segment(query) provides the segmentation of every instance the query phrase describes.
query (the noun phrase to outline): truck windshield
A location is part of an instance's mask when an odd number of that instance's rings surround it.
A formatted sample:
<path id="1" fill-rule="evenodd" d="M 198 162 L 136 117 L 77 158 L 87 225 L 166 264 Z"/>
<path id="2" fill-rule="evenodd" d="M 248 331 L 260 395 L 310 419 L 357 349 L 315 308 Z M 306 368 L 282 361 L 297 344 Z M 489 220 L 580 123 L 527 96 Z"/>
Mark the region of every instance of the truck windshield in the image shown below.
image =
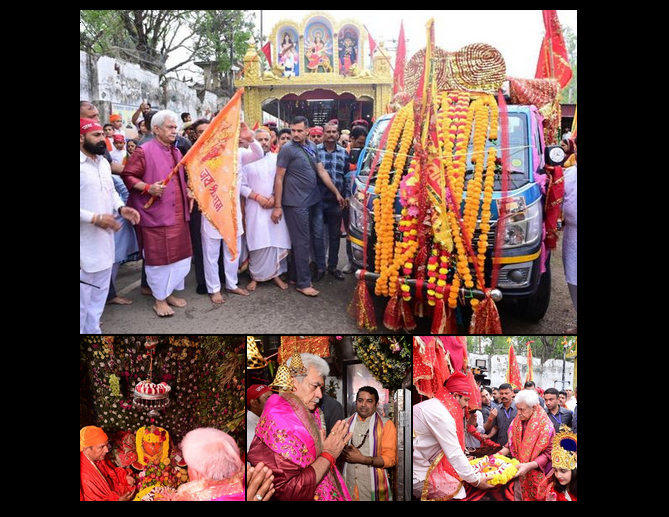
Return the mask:
<path id="1" fill-rule="evenodd" d="M 527 117 L 521 113 L 509 113 L 509 189 L 516 189 L 529 182 L 530 156 L 530 144 L 528 140 Z M 376 174 L 381 163 L 385 150 L 379 150 L 379 144 L 384 131 L 391 119 L 388 118 L 377 123 L 367 141 L 365 158 L 359 170 L 358 177 L 363 184 L 367 183 L 372 164 L 376 160 L 375 169 L 369 185 L 374 185 Z M 466 179 L 471 179 L 474 169 L 471 160 L 473 142 L 470 141 L 466 168 L 467 172 Z M 501 142 L 499 138 L 496 143 L 486 141 L 486 150 L 494 144 L 498 149 L 497 156 L 501 159 Z M 497 170 L 495 181 L 494 190 L 501 190 L 501 169 Z M 404 173 L 408 168 L 411 160 L 409 159 L 406 164 Z M 413 146 L 409 153 L 413 155 Z M 376 159 L 377 151 L 381 155 Z"/>

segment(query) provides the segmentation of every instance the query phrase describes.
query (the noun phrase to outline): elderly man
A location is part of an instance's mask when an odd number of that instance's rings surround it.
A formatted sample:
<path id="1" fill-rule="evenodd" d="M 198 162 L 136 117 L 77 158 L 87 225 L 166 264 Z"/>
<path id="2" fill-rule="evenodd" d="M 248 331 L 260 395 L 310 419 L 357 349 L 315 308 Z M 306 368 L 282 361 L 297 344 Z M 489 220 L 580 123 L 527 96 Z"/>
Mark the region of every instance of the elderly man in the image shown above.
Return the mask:
<path id="1" fill-rule="evenodd" d="M 251 281 L 246 288 L 250 291 L 255 291 L 258 282 L 272 280 L 282 291 L 288 288 L 278 275 L 287 271 L 287 258 L 290 252 L 291 244 L 285 220 L 280 220 L 277 225 L 272 223 L 271 214 L 274 204 L 273 194 L 277 155 L 270 151 L 270 133 L 265 127 L 255 131 L 255 136 L 264 153 L 264 157 L 243 167 L 241 181 L 240 192 L 246 199 L 246 236 L 250 256 L 249 265 Z"/>
<path id="2" fill-rule="evenodd" d="M 147 280 L 155 300 L 153 308 L 159 317 L 173 316 L 173 307 L 186 307 L 186 300 L 173 296 L 173 290 L 184 290 L 184 280 L 190 270 L 192 251 L 188 222 L 190 218 L 189 202 L 183 166 L 179 167 L 176 176 L 166 186 L 162 183 L 182 158 L 181 152 L 174 145 L 177 134 L 177 114 L 171 111 L 165 110 L 156 113 L 150 120 L 155 137 L 134 151 L 123 170 L 122 177 L 129 191 L 128 205 L 137 209 L 141 215 L 141 224 L 136 227 L 139 245 L 145 261 Z M 143 207 L 155 195 L 155 201 L 149 209 Z"/>
<path id="3" fill-rule="evenodd" d="M 334 463 L 352 434 L 346 432 L 346 422 L 340 419 L 326 439 L 317 404 L 322 395 L 322 390 L 329 368 L 324 360 L 312 354 L 299 354 L 304 367 L 292 370 L 294 391 L 271 396 L 267 401 L 248 455 L 249 462 L 253 465 L 263 464 L 273 471 L 275 492 L 273 499 L 282 500 L 350 500 L 348 490 Z"/>
<path id="4" fill-rule="evenodd" d="M 191 501 L 244 501 L 244 472 L 239 450 L 235 441 L 225 432 L 212 428 L 199 428 L 187 433 L 181 443 L 181 449 L 188 467 L 190 482 L 180 486 L 176 495 L 172 500 Z"/>
<path id="5" fill-rule="evenodd" d="M 538 393 L 528 390 L 523 390 L 516 395 L 515 402 L 518 413 L 511 423 L 508 432 L 509 439 L 506 447 L 502 448 L 499 453 L 506 456 L 510 455 L 521 462 L 517 467 L 520 481 L 515 484 L 515 496 L 516 500 L 530 501 L 537 500 L 537 491 L 539 486 L 552 466 L 551 458 L 552 440 L 555 434 L 555 430 L 547 415 L 539 404 Z"/>
<path id="6" fill-rule="evenodd" d="M 101 126 L 96 120 L 80 118 L 80 334 L 101 334 L 100 320 L 109 290 L 112 269 L 115 259 L 115 234 L 122 226 L 116 219 L 116 214 L 134 224 L 139 223 L 140 215 L 136 210 L 126 207 L 114 188 L 109 162 L 102 157 L 106 150 L 103 131 Z"/>
<path id="7" fill-rule="evenodd" d="M 466 495 L 463 485 L 465 481 L 476 487 L 483 489 L 493 488 L 475 473 L 464 452 L 465 446 L 464 412 L 471 396 L 471 387 L 466 375 L 456 371 L 447 380 L 444 385 L 433 398 L 414 406 L 413 427 L 413 495 L 420 500 L 426 487 L 425 499 L 433 500 L 463 499 Z"/>
<path id="8" fill-rule="evenodd" d="M 397 431 L 393 421 L 377 413 L 379 398 L 378 392 L 374 387 L 366 386 L 360 388 L 356 396 L 356 413 L 348 421 L 348 429 L 353 435 L 353 440 L 344 450 L 343 455 L 347 464 L 344 468 L 344 477 L 350 494 L 353 500 L 368 501 L 387 501 L 392 500 L 392 495 L 386 469 L 393 467 L 397 461 Z"/>
<path id="9" fill-rule="evenodd" d="M 125 501 L 132 500 L 135 492 L 134 485 L 134 478 L 124 469 L 115 467 L 106 456 L 110 449 L 108 438 L 102 428 L 91 426 L 80 429 L 80 500 L 91 501 Z"/>

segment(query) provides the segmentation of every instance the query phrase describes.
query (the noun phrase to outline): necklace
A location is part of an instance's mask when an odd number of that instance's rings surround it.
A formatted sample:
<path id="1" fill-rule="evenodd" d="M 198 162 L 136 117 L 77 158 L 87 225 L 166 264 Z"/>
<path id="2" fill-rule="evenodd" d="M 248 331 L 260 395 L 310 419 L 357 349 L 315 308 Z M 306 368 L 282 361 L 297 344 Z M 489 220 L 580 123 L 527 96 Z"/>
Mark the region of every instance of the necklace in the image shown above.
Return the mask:
<path id="1" fill-rule="evenodd" d="M 362 441 L 359 445 L 356 446 L 353 442 L 352 440 L 351 440 L 354 447 L 355 447 L 359 450 L 364 444 L 369 434 L 369 429 L 367 429 Z"/>

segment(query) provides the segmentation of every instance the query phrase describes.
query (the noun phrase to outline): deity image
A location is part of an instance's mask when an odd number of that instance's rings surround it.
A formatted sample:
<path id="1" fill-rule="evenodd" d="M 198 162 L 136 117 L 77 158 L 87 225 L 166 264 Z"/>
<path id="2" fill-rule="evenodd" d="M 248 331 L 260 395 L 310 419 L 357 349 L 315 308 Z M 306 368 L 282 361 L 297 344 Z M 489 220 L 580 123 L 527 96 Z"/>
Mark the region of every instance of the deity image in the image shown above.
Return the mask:
<path id="1" fill-rule="evenodd" d="M 339 34 L 339 72 L 343 75 L 348 75 L 352 64 L 357 64 L 358 48 L 358 37 L 355 31 L 349 28 L 347 28 Z"/>
<path id="2" fill-rule="evenodd" d="M 322 68 L 322 72 L 333 72 L 332 61 L 332 55 L 333 51 L 331 34 L 325 25 L 321 23 L 315 23 L 307 29 L 305 39 L 306 66 L 308 70 L 314 73 L 320 72 L 319 68 Z"/>
<path id="3" fill-rule="evenodd" d="M 278 61 L 283 70 L 283 76 L 286 77 L 295 76 L 299 75 L 299 61 L 298 44 L 299 40 L 297 34 L 293 29 L 287 28 L 288 29 L 279 31 L 280 37 L 280 41 L 277 46 L 278 50 Z"/>

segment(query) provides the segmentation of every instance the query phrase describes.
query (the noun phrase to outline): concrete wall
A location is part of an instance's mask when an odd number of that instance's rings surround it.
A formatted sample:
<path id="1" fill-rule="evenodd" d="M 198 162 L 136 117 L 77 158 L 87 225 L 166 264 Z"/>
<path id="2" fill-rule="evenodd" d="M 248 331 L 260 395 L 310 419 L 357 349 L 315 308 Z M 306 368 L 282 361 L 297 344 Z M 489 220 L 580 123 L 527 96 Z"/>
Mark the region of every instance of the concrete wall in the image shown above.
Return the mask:
<path id="1" fill-rule="evenodd" d="M 203 92 L 203 100 L 198 99 L 198 92 L 192 87 L 175 79 L 167 79 L 163 91 L 158 75 L 142 69 L 139 65 L 104 56 L 96 56 L 80 51 L 80 100 L 89 100 L 95 103 L 100 111 L 102 121 L 106 122 L 111 113 L 121 113 L 124 118 L 124 125 L 129 122 L 129 118 L 145 99 L 155 108 L 172 110 L 179 114 L 183 112 L 191 112 L 193 119 L 206 115 L 210 115 L 225 105 L 229 99 L 207 91 Z"/>
<path id="2" fill-rule="evenodd" d="M 552 387 L 563 389 L 562 379 L 563 361 L 551 359 L 542 364 L 539 359 L 533 358 L 533 369 L 534 381 L 538 387 L 545 389 Z M 486 377 L 490 379 L 492 386 L 498 386 L 505 382 L 505 378 L 508 365 L 508 355 L 482 355 L 470 353 L 468 355 L 472 366 L 476 364 L 476 359 L 485 359 L 488 370 Z M 573 379 L 574 363 L 567 360 L 565 372 L 565 381 L 564 388 L 573 388 Z M 521 381 L 525 381 L 526 375 L 528 370 L 527 359 L 525 356 L 517 356 L 517 360 L 520 372 Z"/>

